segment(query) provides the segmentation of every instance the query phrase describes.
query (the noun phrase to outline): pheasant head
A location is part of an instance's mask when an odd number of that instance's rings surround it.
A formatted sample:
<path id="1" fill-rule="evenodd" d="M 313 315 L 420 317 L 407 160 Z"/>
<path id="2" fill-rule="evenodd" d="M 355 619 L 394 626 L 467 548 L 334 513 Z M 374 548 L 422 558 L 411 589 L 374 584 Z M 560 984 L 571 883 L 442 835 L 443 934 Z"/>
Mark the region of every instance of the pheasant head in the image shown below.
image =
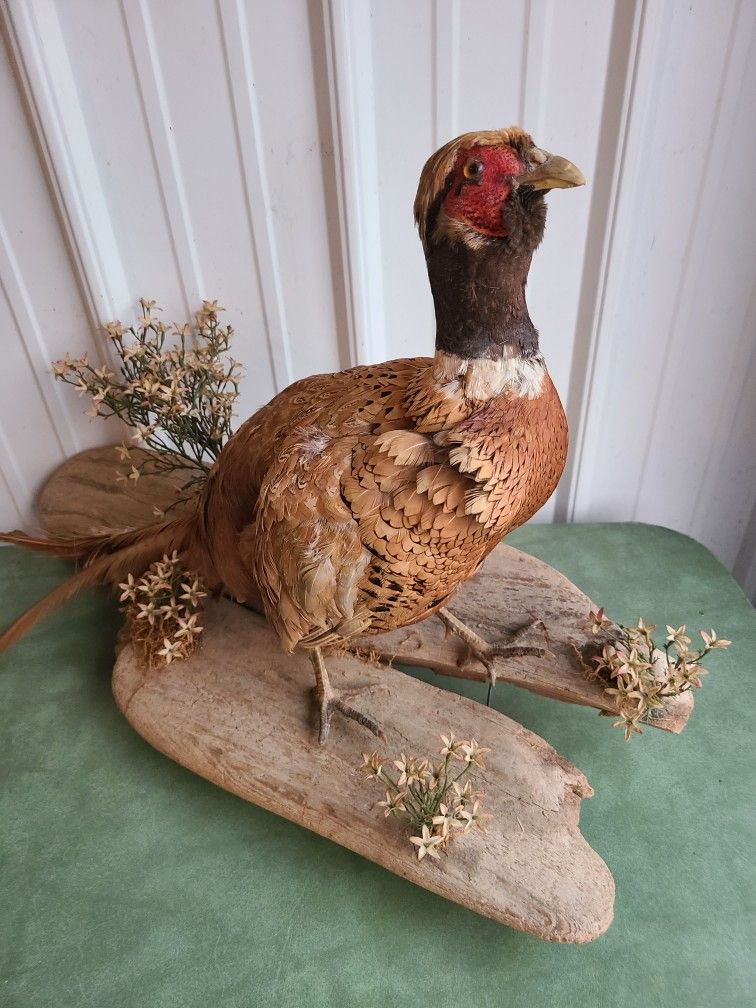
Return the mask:
<path id="1" fill-rule="evenodd" d="M 424 248 L 436 310 L 438 349 L 467 358 L 531 355 L 537 351 L 537 335 L 526 310 L 524 290 L 532 255 L 543 236 L 546 218 L 545 194 L 552 189 L 584 185 L 584 175 L 568 160 L 537 147 L 530 136 L 519 127 L 464 134 L 444 145 L 428 159 L 422 171 L 413 211 Z"/>

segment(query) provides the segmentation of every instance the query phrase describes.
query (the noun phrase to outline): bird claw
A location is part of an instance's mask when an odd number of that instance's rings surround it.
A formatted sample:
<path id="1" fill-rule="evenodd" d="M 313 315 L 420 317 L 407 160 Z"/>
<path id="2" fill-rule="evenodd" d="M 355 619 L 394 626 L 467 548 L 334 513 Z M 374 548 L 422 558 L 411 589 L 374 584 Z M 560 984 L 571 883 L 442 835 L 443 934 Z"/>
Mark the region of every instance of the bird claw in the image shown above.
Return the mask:
<path id="1" fill-rule="evenodd" d="M 346 689 L 339 689 L 332 687 L 329 682 L 324 690 L 316 686 L 314 691 L 319 703 L 319 725 L 318 740 L 320 745 L 324 745 L 327 741 L 330 730 L 331 719 L 335 711 L 357 722 L 381 739 L 385 740 L 385 734 L 380 724 L 354 707 L 348 702 L 362 693 L 375 689 L 388 689 L 385 684 L 378 683 L 365 686 Z"/>
<path id="2" fill-rule="evenodd" d="M 485 667 L 488 674 L 488 680 L 492 686 L 496 685 L 497 678 L 496 667 L 496 659 L 501 658 L 505 659 L 510 658 L 530 656 L 545 657 L 551 653 L 548 648 L 536 646 L 521 646 L 501 643 L 488 645 L 483 649 L 478 649 L 468 645 L 468 653 L 463 666 L 470 657 L 476 658 Z"/>
<path id="3" fill-rule="evenodd" d="M 376 721 L 354 708 L 348 701 L 362 693 L 378 688 L 387 689 L 387 684 L 378 682 L 359 687 L 339 689 L 332 686 L 320 647 L 314 647 L 310 656 L 315 674 L 316 683 L 314 691 L 319 707 L 319 731 L 318 736 L 319 744 L 324 745 L 329 735 L 331 718 L 335 710 L 343 715 L 358 722 L 380 738 L 386 739 L 381 726 Z"/>
<path id="4" fill-rule="evenodd" d="M 506 642 L 491 644 L 484 640 L 459 619 L 446 610 L 439 610 L 438 614 L 445 625 L 447 633 L 453 633 L 460 637 L 467 646 L 467 654 L 458 667 L 463 667 L 472 656 L 486 668 L 489 685 L 495 686 L 497 680 L 496 659 L 522 657 L 528 656 L 545 657 L 551 653 L 548 647 L 522 645 L 517 642 L 535 628 L 542 629 L 548 643 L 548 635 L 544 622 L 539 619 L 526 624 L 511 634 Z"/>

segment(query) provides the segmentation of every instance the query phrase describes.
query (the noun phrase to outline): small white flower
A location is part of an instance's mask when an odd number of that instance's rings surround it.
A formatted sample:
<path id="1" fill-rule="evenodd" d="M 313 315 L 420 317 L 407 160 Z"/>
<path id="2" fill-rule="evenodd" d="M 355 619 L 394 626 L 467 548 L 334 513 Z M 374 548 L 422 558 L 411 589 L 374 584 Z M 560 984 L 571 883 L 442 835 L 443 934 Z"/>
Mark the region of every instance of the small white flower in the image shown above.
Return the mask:
<path id="1" fill-rule="evenodd" d="M 378 779 L 382 769 L 383 764 L 383 760 L 378 754 L 377 750 L 369 754 L 364 752 L 362 753 L 363 761 L 362 765 L 357 769 L 365 774 L 367 779 Z"/>
<path id="2" fill-rule="evenodd" d="M 483 813 L 479 810 L 480 802 L 476 800 L 470 808 L 465 808 L 459 812 L 458 818 L 464 822 L 464 831 L 468 832 L 474 825 L 482 834 L 487 832 L 484 820 L 492 818 L 489 814 Z"/>
<path id="3" fill-rule="evenodd" d="M 137 586 L 133 574 L 129 573 L 126 581 L 117 585 L 122 591 L 119 600 L 122 601 L 136 601 Z"/>
<path id="4" fill-rule="evenodd" d="M 457 740 L 452 730 L 448 737 L 443 735 L 440 736 L 444 746 L 441 751 L 442 756 L 449 755 L 460 760 L 464 760 L 464 747 L 467 743 L 463 740 Z"/>
<path id="5" fill-rule="evenodd" d="M 140 342 L 131 342 L 133 343 L 123 344 L 120 350 L 120 355 L 124 361 L 126 361 L 143 356 L 144 348 Z"/>
<path id="6" fill-rule="evenodd" d="M 400 759 L 393 761 L 395 767 L 401 773 L 398 781 L 398 786 L 402 787 L 407 784 L 410 761 L 402 752 Z"/>
<path id="7" fill-rule="evenodd" d="M 154 603 L 151 601 L 147 603 L 136 603 L 139 610 L 136 617 L 138 619 L 146 619 L 150 626 L 154 625 L 156 616 Z"/>
<path id="8" fill-rule="evenodd" d="M 461 786 L 455 781 L 452 786 L 456 797 L 464 804 L 472 802 L 473 798 L 472 784 L 470 780 L 466 780 L 464 787 Z"/>
<path id="9" fill-rule="evenodd" d="M 414 783 L 418 783 L 432 776 L 429 769 L 429 765 L 427 760 L 422 760 L 418 761 L 413 757 L 408 758 L 402 753 L 399 761 L 394 761 L 394 765 L 400 772 L 400 776 L 398 782 L 398 787 L 410 786 Z"/>
<path id="10" fill-rule="evenodd" d="M 463 746 L 464 757 L 464 761 L 483 769 L 485 768 L 484 757 L 491 750 L 479 746 L 474 738 Z"/>
<path id="11" fill-rule="evenodd" d="M 162 648 L 157 651 L 157 654 L 165 658 L 166 665 L 170 664 L 174 657 L 179 657 L 181 654 L 182 642 L 177 640 L 172 641 L 166 637 Z"/>
<path id="12" fill-rule="evenodd" d="M 203 628 L 197 624 L 198 614 L 195 613 L 187 617 L 179 617 L 177 620 L 179 628 L 175 634 L 176 638 L 185 637 L 192 638 L 202 632 Z"/>
<path id="13" fill-rule="evenodd" d="M 436 859 L 439 859 L 439 853 L 435 848 L 443 841 L 443 837 L 431 834 L 426 824 L 422 826 L 422 837 L 410 837 L 410 842 L 414 844 L 418 847 L 417 856 L 419 861 L 423 859 L 427 854 Z"/>
<path id="14" fill-rule="evenodd" d="M 120 321 L 114 321 L 103 326 L 104 330 L 111 339 L 115 340 L 119 339 L 123 336 L 125 331 L 123 326 Z"/>
<path id="15" fill-rule="evenodd" d="M 669 625 L 666 625 L 666 630 L 667 634 L 666 639 L 668 643 L 685 646 L 691 643 L 691 639 L 685 635 L 686 625 L 684 624 L 676 629 Z"/>
<path id="16" fill-rule="evenodd" d="M 611 626 L 611 620 L 605 617 L 603 607 L 595 611 L 590 611 L 589 614 L 588 619 L 591 632 L 595 634 L 600 632 L 607 627 Z"/>
<path id="17" fill-rule="evenodd" d="M 387 790 L 386 793 L 386 800 L 378 802 L 378 806 L 385 808 L 384 817 L 388 817 L 393 813 L 397 813 L 406 810 L 403 800 L 405 796 L 405 792 L 398 792 L 394 794 Z"/>
<path id="18" fill-rule="evenodd" d="M 731 640 L 719 639 L 716 634 L 716 633 L 712 628 L 710 634 L 703 631 L 699 631 L 706 647 L 712 649 L 725 649 L 731 645 Z"/>
<path id="19" fill-rule="evenodd" d="M 221 306 L 219 306 L 217 300 L 209 301 L 203 299 L 201 311 L 198 314 L 198 318 L 203 322 L 213 318 L 226 309 Z"/>
<path id="20" fill-rule="evenodd" d="M 456 809 L 450 805 L 442 804 L 439 805 L 439 814 L 433 817 L 432 822 L 435 827 L 440 827 L 440 834 L 444 837 L 449 833 L 450 829 L 454 826 L 457 819 Z"/>

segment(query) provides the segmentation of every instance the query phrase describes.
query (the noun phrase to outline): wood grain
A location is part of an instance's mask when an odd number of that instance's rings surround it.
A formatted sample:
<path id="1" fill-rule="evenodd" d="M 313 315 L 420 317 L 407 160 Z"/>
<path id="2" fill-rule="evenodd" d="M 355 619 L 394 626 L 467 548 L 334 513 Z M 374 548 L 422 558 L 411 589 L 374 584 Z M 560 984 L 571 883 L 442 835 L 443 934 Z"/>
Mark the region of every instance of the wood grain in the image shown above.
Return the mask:
<path id="1" fill-rule="evenodd" d="M 36 508 L 42 528 L 50 535 L 91 535 L 126 530 L 146 525 L 156 520 L 153 508 L 166 509 L 175 503 L 181 487 L 194 472 L 182 468 L 168 475 L 143 475 L 136 481 L 128 480 L 126 486 L 117 480 L 119 473 L 128 474 L 132 463 L 120 462 L 115 445 L 86 450 L 68 459 L 57 468 L 44 484 L 37 499 Z M 133 447 L 129 452 L 138 461 L 151 453 Z M 173 513 L 178 513 L 178 505 Z"/>
<path id="2" fill-rule="evenodd" d="M 473 578 L 460 587 L 449 608 L 489 642 L 504 640 L 507 634 L 538 618 L 544 621 L 547 638 L 535 631 L 526 643 L 548 644 L 550 654 L 544 658 L 530 656 L 497 661 L 497 678 L 550 698 L 591 707 L 612 717 L 617 709 L 598 682 L 588 680 L 574 650 L 592 643 L 584 621 L 594 603 L 569 580 L 542 561 L 503 544 L 494 551 Z M 176 487 L 182 483 L 182 473 L 169 478 L 148 475 L 124 488 L 115 479 L 117 470 L 124 470 L 113 447 L 90 449 L 71 458 L 56 470 L 42 489 L 38 502 L 41 525 L 49 534 L 91 534 L 141 526 L 153 521 L 152 505 L 165 508 L 175 499 Z M 447 634 L 438 618 L 431 618 L 409 628 L 356 640 L 356 647 L 375 651 L 381 660 L 429 668 L 442 675 L 478 680 L 487 678 L 483 665 L 468 659 L 466 646 L 457 638 Z M 683 729 L 693 708 L 693 696 L 690 692 L 668 702 L 661 715 L 649 725 L 678 734 Z"/>
<path id="3" fill-rule="evenodd" d="M 486 795 L 486 809 L 493 814 L 488 835 L 473 834 L 458 842 L 440 863 L 416 859 L 406 824 L 384 817 L 375 804 L 382 791 L 355 771 L 362 750 L 373 750 L 375 739 L 360 726 L 340 718 L 335 719 L 327 747 L 317 745 L 311 667 L 305 656 L 283 654 L 267 624 L 255 614 L 221 598 L 207 609 L 203 645 L 191 658 L 150 674 L 139 666 L 129 645 L 123 648 L 114 668 L 113 689 L 117 704 L 138 733 L 163 753 L 215 784 L 338 843 L 418 885 L 502 923 L 554 942 L 587 942 L 602 934 L 612 921 L 614 882 L 604 862 L 589 846 L 578 829 L 580 801 L 594 793 L 583 775 L 543 740 L 500 713 L 385 667 L 370 666 L 350 656 L 328 659 L 334 686 L 375 684 L 375 689 L 359 698 L 359 707 L 382 723 L 388 736 L 381 752 L 436 756 L 440 750 L 439 732 L 452 728 L 459 736 L 473 736 L 490 749 L 487 769 L 476 776 Z"/>

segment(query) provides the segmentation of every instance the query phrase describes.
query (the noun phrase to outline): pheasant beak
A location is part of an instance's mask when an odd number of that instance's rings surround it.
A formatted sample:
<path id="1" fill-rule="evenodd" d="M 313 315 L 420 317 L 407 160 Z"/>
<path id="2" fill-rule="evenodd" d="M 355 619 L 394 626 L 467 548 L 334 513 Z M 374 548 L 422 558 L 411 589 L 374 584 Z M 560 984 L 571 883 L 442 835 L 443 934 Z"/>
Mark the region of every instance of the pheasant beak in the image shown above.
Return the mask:
<path id="1" fill-rule="evenodd" d="M 563 157 L 534 148 L 531 152 L 531 160 L 535 162 L 535 166 L 516 178 L 520 186 L 527 186 L 536 190 L 550 190 L 556 188 L 570 188 L 584 185 L 587 181 L 581 171 L 572 163 Z"/>

